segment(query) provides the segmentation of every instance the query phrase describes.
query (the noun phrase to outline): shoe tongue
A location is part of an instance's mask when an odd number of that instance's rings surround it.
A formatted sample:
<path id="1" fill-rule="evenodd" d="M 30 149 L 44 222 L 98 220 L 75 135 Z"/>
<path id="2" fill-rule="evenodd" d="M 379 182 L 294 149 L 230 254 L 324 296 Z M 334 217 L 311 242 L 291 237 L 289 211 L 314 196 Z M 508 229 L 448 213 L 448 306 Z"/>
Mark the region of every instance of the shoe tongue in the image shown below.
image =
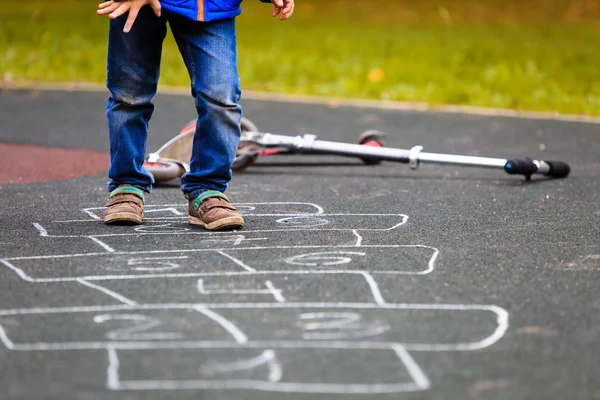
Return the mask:
<path id="1" fill-rule="evenodd" d="M 120 195 L 131 194 L 136 196 L 140 198 L 144 204 L 145 202 L 145 196 L 143 191 L 135 187 L 131 186 L 123 186 L 117 188 L 110 193 L 110 198 L 111 200 Z"/>

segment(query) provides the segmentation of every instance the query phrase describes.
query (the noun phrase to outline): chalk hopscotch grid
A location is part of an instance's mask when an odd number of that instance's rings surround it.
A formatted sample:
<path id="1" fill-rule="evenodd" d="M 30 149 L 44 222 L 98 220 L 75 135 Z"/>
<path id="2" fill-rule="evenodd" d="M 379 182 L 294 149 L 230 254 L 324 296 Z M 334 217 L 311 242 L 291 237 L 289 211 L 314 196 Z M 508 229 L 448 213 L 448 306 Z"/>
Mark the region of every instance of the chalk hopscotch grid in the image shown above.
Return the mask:
<path id="1" fill-rule="evenodd" d="M 256 205 L 307 205 L 314 209 L 314 213 L 255 213 L 254 216 L 296 218 L 359 215 L 401 217 L 401 222 L 389 228 L 377 229 L 325 229 L 312 226 L 295 228 L 248 231 L 242 232 L 277 232 L 295 230 L 339 230 L 352 232 L 356 239 L 354 246 L 271 246 L 254 247 L 250 250 L 317 249 L 353 249 L 419 247 L 434 251 L 424 271 L 375 271 L 327 270 L 259 271 L 229 253 L 248 249 L 232 248 L 129 252 L 117 251 L 97 237 L 167 234 L 162 232 L 138 232 L 126 234 L 86 235 L 49 235 L 47 229 L 38 223 L 33 224 L 41 237 L 86 238 L 101 246 L 107 252 L 44 256 L 16 257 L 0 259 L 1 263 L 13 271 L 23 280 L 34 283 L 74 281 L 119 301 L 123 305 L 76 307 L 16 309 L 0 310 L 0 316 L 96 312 L 106 312 L 189 309 L 201 313 L 219 325 L 233 337 L 231 341 L 189 341 L 181 340 L 42 343 L 14 343 L 0 324 L 0 340 L 8 349 L 18 351 L 41 351 L 105 349 L 108 355 L 107 388 L 114 390 L 244 389 L 301 393 L 395 393 L 426 390 L 431 386 L 428 378 L 410 355 L 408 351 L 468 351 L 486 348 L 499 341 L 508 328 L 508 313 L 500 307 L 491 305 L 447 304 L 392 304 L 386 303 L 372 274 L 400 274 L 423 275 L 432 272 L 439 250 L 433 247 L 420 245 L 363 245 L 360 231 L 367 230 L 390 231 L 406 223 L 408 216 L 401 214 L 326 214 L 322 207 L 311 203 L 280 202 L 276 203 L 245 203 L 240 207 L 250 216 Z M 280 382 L 282 372 L 271 366 L 268 380 L 148 380 L 119 380 L 119 351 L 183 348 L 252 348 L 265 350 L 255 359 L 233 362 L 222 368 L 232 370 L 250 368 L 263 363 L 272 363 L 276 356 L 275 349 L 308 349 L 387 350 L 394 351 L 401 363 L 407 370 L 413 381 L 389 384 L 348 384 Z M 214 310 L 222 309 L 288 309 L 301 308 L 330 310 L 326 313 L 308 313 L 314 317 L 335 315 L 331 310 L 340 309 L 365 310 L 373 309 L 404 310 L 486 311 L 496 314 L 496 328 L 493 333 L 479 341 L 467 343 L 398 343 L 357 340 L 310 340 L 307 334 L 302 341 L 284 340 L 251 340 L 233 323 Z M 286 303 L 283 294 L 267 282 L 267 291 L 274 296 L 276 303 L 152 304 L 140 304 L 93 281 L 109 279 L 146 279 L 151 278 L 229 276 L 275 276 L 279 274 L 293 275 L 316 274 L 357 274 L 363 277 L 371 292 L 373 303 Z M 17 261 L 54 258 L 154 254 L 191 253 L 214 252 L 235 262 L 244 271 L 221 273 L 212 273 L 125 275 L 110 275 L 58 278 L 33 278 L 13 264 Z M 155 221 L 181 218 L 178 205 L 157 205 L 154 209 L 173 212 L 174 217 L 157 217 Z M 88 208 L 83 210 L 91 219 L 55 221 L 61 223 L 98 221 L 101 217 L 95 212 L 104 208 Z M 238 244 L 247 238 L 243 235 L 229 234 L 222 235 Z M 196 234 L 212 235 L 212 232 L 192 232 Z M 168 234 L 189 234 L 186 230 Z M 336 314 L 343 318 L 348 316 L 348 312 Z M 318 330 L 319 323 L 312 322 L 312 327 Z M 197 283 L 201 292 L 202 278 Z M 315 338 L 329 336 L 316 334 Z M 321 328 L 327 325 L 321 322 Z M 340 321 L 332 321 L 340 325 Z"/>

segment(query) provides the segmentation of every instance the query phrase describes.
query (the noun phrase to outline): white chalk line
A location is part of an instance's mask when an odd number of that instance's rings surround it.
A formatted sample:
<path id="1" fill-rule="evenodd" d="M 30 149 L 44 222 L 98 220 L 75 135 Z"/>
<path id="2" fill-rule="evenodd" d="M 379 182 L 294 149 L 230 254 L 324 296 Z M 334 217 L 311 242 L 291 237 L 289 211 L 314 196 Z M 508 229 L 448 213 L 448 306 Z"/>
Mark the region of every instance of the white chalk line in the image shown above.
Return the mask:
<path id="1" fill-rule="evenodd" d="M 229 259 L 241 267 L 245 270 L 249 272 L 255 272 L 257 271 L 253 268 L 245 264 L 245 263 L 238 259 L 228 254 L 221 250 L 215 250 L 215 252 Z"/>
<path id="2" fill-rule="evenodd" d="M 157 380 L 145 381 L 132 380 L 120 382 L 119 390 L 130 390 L 134 391 L 145 390 L 222 390 L 230 389 L 245 390 L 255 390 L 269 392 L 300 393 L 335 394 L 378 394 L 422 391 L 416 383 L 382 384 L 332 384 L 277 382 L 270 382 L 254 380 L 231 380 L 227 381 L 207 380 L 155 381 Z"/>
<path id="3" fill-rule="evenodd" d="M 333 213 L 329 214 L 320 214 L 294 215 L 293 218 L 314 218 L 315 215 L 319 215 L 319 217 L 333 217 L 337 216 L 354 217 L 400 217 L 401 221 L 393 226 L 386 228 L 320 228 L 308 227 L 301 225 L 291 225 L 283 229 L 251 230 L 244 229 L 243 233 L 256 232 L 270 232 L 293 231 L 301 230 L 312 231 L 335 231 L 339 230 L 346 231 L 358 230 L 365 231 L 389 231 L 397 228 L 407 222 L 408 216 L 404 214 L 363 214 L 341 213 Z M 137 232 L 131 233 L 109 234 L 79 235 L 50 235 L 44 227 L 37 223 L 33 223 L 40 235 L 45 237 L 64 238 L 91 237 L 89 236 L 100 237 L 139 236 L 144 235 L 156 235 L 175 234 L 179 235 L 196 234 L 210 235 L 229 234 L 229 232 L 215 232 L 193 231 L 163 232 Z M 96 220 L 73 220 L 71 221 L 56 221 L 59 222 L 90 222 Z M 159 220 L 178 219 L 184 219 L 187 217 L 166 217 Z M 272 215 L 275 216 L 283 216 L 281 215 Z"/>
<path id="4" fill-rule="evenodd" d="M 25 276 L 24 280 L 35 283 L 66 282 L 78 281 L 76 279 L 84 279 L 88 281 L 119 280 L 152 279 L 175 278 L 200 277 L 220 277 L 235 276 L 288 275 L 325 275 L 329 274 L 350 275 L 361 275 L 366 271 L 358 270 L 276 270 L 272 271 L 241 272 L 237 271 L 226 271 L 199 273 L 148 274 L 140 275 L 112 275 L 90 276 L 59 278 L 46 278 L 32 279 L 31 277 Z M 371 271 L 369 273 L 400 275 L 419 275 L 418 273 L 395 271 L 383 272 Z"/>
<path id="5" fill-rule="evenodd" d="M 121 295 L 109 289 L 99 285 L 91 283 L 86 280 L 81 278 L 77 278 L 76 281 L 83 285 L 99 291 L 125 304 L 133 306 L 138 304 L 136 302 Z"/>
<path id="6" fill-rule="evenodd" d="M 285 298 L 283 297 L 282 292 L 280 289 L 275 288 L 272 282 L 268 280 L 265 283 L 265 284 L 270 292 L 274 297 L 276 301 L 281 303 L 285 302 Z"/>
<path id="7" fill-rule="evenodd" d="M 356 248 L 357 246 L 353 244 L 351 245 L 302 245 L 280 246 L 257 246 L 249 248 L 227 248 L 227 247 L 215 249 L 187 249 L 157 250 L 135 251 L 132 252 L 122 251 L 113 252 L 110 256 L 126 255 L 151 254 L 176 253 L 204 252 L 217 251 L 242 251 L 265 250 L 300 249 L 309 249 L 313 248 L 318 249 L 325 248 L 329 249 L 344 248 Z M 53 255 L 31 256 L 11 257 L 3 258 L 2 260 L 10 261 L 27 260 L 47 259 L 77 257 L 107 256 L 107 253 L 76 253 L 74 254 L 63 254 Z M 361 245 L 360 248 L 420 248 L 433 250 L 436 257 L 439 250 L 431 246 L 415 244 L 416 245 Z"/>
<path id="8" fill-rule="evenodd" d="M 193 235 L 203 235 L 207 236 L 214 235 L 231 235 L 231 232 L 208 232 L 192 230 L 187 231 L 165 232 L 142 232 L 115 234 L 72 235 L 48 235 L 45 237 L 58 238 L 81 238 L 100 237 L 107 238 L 114 237 L 116 238 L 129 236 L 174 235 L 178 236 Z M 250 233 L 267 233 L 290 232 L 315 232 L 330 231 L 351 232 L 355 230 L 360 231 L 390 231 L 404 224 L 405 223 L 400 223 L 388 228 L 319 228 L 296 226 L 290 226 L 284 229 L 246 229 L 239 231 L 232 231 L 245 234 Z"/>
<path id="9" fill-rule="evenodd" d="M 412 378 L 417 386 L 422 390 L 427 390 L 430 386 L 430 382 L 422 370 L 410 355 L 404 346 L 395 343 L 392 347 L 398 356 L 403 362 Z"/>
<path id="10" fill-rule="evenodd" d="M 362 330 L 345 331 L 335 332 L 319 332 L 303 333 L 303 339 L 308 341 L 315 340 L 319 341 L 338 340 L 342 340 L 361 339 L 363 338 L 377 336 L 390 330 L 391 326 L 386 325 L 382 326 L 367 327 Z"/>
<path id="11" fill-rule="evenodd" d="M 101 246 L 109 252 L 115 252 L 116 250 L 100 240 L 94 236 L 89 236 L 90 239 L 95 242 Z"/>
<path id="12" fill-rule="evenodd" d="M 267 349 L 260 355 L 248 360 L 240 360 L 225 364 L 210 364 L 201 366 L 200 370 L 210 373 L 222 373 L 253 369 L 263 365 L 267 365 L 269 372 L 268 381 L 273 382 L 279 382 L 282 376 L 282 370 L 275 353 L 272 349 Z"/>
<path id="13" fill-rule="evenodd" d="M 4 264 L 7 267 L 15 272 L 19 277 L 25 281 L 30 282 L 38 282 L 37 280 L 32 278 L 25 273 L 22 269 L 18 268 L 11 263 L 6 260 L 4 260 L 0 259 L 0 263 Z M 70 281 L 76 280 L 74 279 L 70 279 Z"/>
<path id="14" fill-rule="evenodd" d="M 11 341 L 2 325 L 0 323 L 0 340 L 8 350 L 15 350 L 15 344 Z"/>
<path id="15" fill-rule="evenodd" d="M 191 308 L 195 310 L 204 315 L 218 324 L 234 338 L 238 344 L 244 344 L 248 342 L 248 337 L 233 323 L 224 317 L 208 308 L 201 305 L 197 305 Z"/>
<path id="16" fill-rule="evenodd" d="M 266 281 L 265 284 L 267 288 L 263 290 L 257 289 L 216 289 L 214 290 L 210 287 L 204 288 L 204 279 L 199 279 L 197 283 L 197 289 L 199 293 L 204 294 L 228 294 L 233 295 L 240 294 L 263 295 L 271 295 L 275 297 L 276 301 L 281 302 L 285 302 L 285 300 L 281 294 L 281 290 L 275 288 L 271 282 L 272 281 Z"/>
<path id="17" fill-rule="evenodd" d="M 48 233 L 47 231 L 41 224 L 37 223 L 33 223 L 33 225 L 42 237 L 48 237 Z"/>
<path id="18" fill-rule="evenodd" d="M 116 350 L 112 347 L 107 347 L 108 358 L 107 379 L 107 388 L 111 390 L 120 390 L 119 366 L 120 368 L 119 359 Z"/>
<path id="19" fill-rule="evenodd" d="M 342 275 L 347 274 L 349 275 L 358 274 L 362 275 L 365 271 L 359 270 L 286 270 L 282 271 L 267 271 L 245 272 L 226 271 L 199 273 L 187 273 L 132 275 L 112 275 L 90 276 L 55 278 L 37 278 L 35 279 L 25 275 L 20 277 L 27 282 L 38 283 L 65 282 L 72 282 L 81 279 L 89 281 L 118 280 L 153 279 L 175 278 L 198 277 L 210 277 L 256 275 L 278 275 L 282 274 L 299 275 L 304 275 L 337 274 Z M 369 272 L 375 274 L 398 275 L 421 275 L 420 273 L 407 271 L 371 271 Z"/>
<path id="20" fill-rule="evenodd" d="M 129 236 L 174 235 L 178 236 L 193 235 L 203 235 L 207 236 L 214 235 L 231 235 L 231 232 L 209 232 L 190 230 L 191 231 L 161 232 L 141 232 L 117 234 L 104 234 L 82 235 L 48 235 L 45 237 L 60 238 L 80 238 L 101 237 L 106 238 L 114 237 L 116 238 Z M 249 229 L 245 229 L 241 231 L 232 231 L 245 234 L 250 233 L 267 233 L 290 232 L 320 232 L 324 231 L 341 232 L 351 232 L 355 230 L 360 231 L 390 231 L 404 224 L 405 223 L 400 223 L 388 228 L 311 228 L 305 228 L 301 226 L 296 227 L 290 226 L 284 229 L 259 229 L 253 230 Z"/>
<path id="21" fill-rule="evenodd" d="M 361 247 L 363 239 L 361 235 L 357 232 L 359 231 L 355 229 L 351 231 L 357 238 L 357 240 L 355 244 L 356 247 Z"/>
<path id="22" fill-rule="evenodd" d="M 361 274 L 365 279 L 371 290 L 375 303 L 381 305 L 386 303 L 380 291 L 378 284 L 370 274 L 366 272 L 361 273 Z"/>

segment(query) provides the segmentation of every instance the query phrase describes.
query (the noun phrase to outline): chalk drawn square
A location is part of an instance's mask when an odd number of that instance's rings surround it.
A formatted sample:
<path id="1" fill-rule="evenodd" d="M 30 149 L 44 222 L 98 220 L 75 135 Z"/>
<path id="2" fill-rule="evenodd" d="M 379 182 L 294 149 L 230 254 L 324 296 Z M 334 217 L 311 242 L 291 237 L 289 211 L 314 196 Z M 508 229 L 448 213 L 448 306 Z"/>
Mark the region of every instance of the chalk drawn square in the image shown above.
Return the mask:
<path id="1" fill-rule="evenodd" d="M 110 389 L 119 390 L 243 389 L 273 392 L 304 393 L 357 394 L 394 393 L 425 390 L 429 387 L 429 381 L 420 368 L 400 345 L 391 349 L 375 350 L 326 348 L 314 349 L 237 349 L 226 351 L 220 349 L 166 350 L 147 350 L 143 352 L 127 350 L 109 350 L 109 365 L 107 369 L 107 381 Z"/>
<path id="2" fill-rule="evenodd" d="M 138 304 L 159 303 L 249 303 L 288 302 L 296 303 L 309 302 L 362 302 L 367 303 L 380 301 L 381 293 L 372 278 L 368 274 L 358 273 L 323 273 L 318 271 L 298 273 L 293 272 L 245 273 L 225 274 L 227 273 L 210 274 L 200 277 L 185 276 L 181 277 L 170 276 L 166 279 L 159 277 L 143 279 L 104 279 L 100 281 L 94 281 L 93 285 L 107 289 L 112 293 L 116 293 Z"/>
<path id="3" fill-rule="evenodd" d="M 244 272 L 290 272 L 313 271 L 334 273 L 347 271 L 394 274 L 424 275 L 433 271 L 438 250 L 429 246 L 413 245 L 395 245 L 327 246 L 284 246 L 249 248 L 200 249 L 99 253 L 69 255 L 20 257 L 0 260 L 0 264 L 12 270 L 25 280 L 32 282 L 47 282 L 83 279 L 132 279 L 138 277 L 162 277 L 205 276 L 209 274 Z"/>
<path id="4" fill-rule="evenodd" d="M 113 348 L 117 349 L 188 348 L 318 348 L 333 347 L 340 348 L 389 349 L 399 344 L 407 350 L 431 351 L 472 350 L 484 348 L 496 342 L 507 329 L 507 312 L 498 307 L 482 305 L 438 304 L 311 303 L 257 303 L 193 304 L 161 304 L 0 310 L 0 339 L 10 350 L 59 350 Z M 45 326 L 44 330 L 35 329 L 41 325 Z"/>

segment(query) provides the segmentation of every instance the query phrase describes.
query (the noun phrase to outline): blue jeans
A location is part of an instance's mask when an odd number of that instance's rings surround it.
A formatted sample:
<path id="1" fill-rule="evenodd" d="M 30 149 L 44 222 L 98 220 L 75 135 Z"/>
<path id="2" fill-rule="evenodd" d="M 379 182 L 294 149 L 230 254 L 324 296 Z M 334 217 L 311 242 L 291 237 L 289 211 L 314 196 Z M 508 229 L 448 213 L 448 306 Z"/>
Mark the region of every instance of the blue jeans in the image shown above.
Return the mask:
<path id="1" fill-rule="evenodd" d="M 130 33 L 122 33 L 126 15 L 110 21 L 107 69 L 107 87 L 111 94 L 106 107 L 109 134 L 111 162 L 107 187 L 110 192 L 122 184 L 129 184 L 151 193 L 153 181 L 152 175 L 143 168 L 149 124 L 154 108 L 152 100 L 157 90 L 163 41 L 166 35 L 168 22 L 190 76 L 192 93 L 198 116 L 190 163 L 190 171 L 181 178 L 181 187 L 188 200 L 208 190 L 225 191 L 232 176 L 231 167 L 234 160 L 241 133 L 240 124 L 242 109 L 238 103 L 241 93 L 237 65 L 235 19 L 229 19 L 207 23 L 195 21 L 162 11 L 162 17 L 156 17 L 149 6 L 143 6 Z"/>

